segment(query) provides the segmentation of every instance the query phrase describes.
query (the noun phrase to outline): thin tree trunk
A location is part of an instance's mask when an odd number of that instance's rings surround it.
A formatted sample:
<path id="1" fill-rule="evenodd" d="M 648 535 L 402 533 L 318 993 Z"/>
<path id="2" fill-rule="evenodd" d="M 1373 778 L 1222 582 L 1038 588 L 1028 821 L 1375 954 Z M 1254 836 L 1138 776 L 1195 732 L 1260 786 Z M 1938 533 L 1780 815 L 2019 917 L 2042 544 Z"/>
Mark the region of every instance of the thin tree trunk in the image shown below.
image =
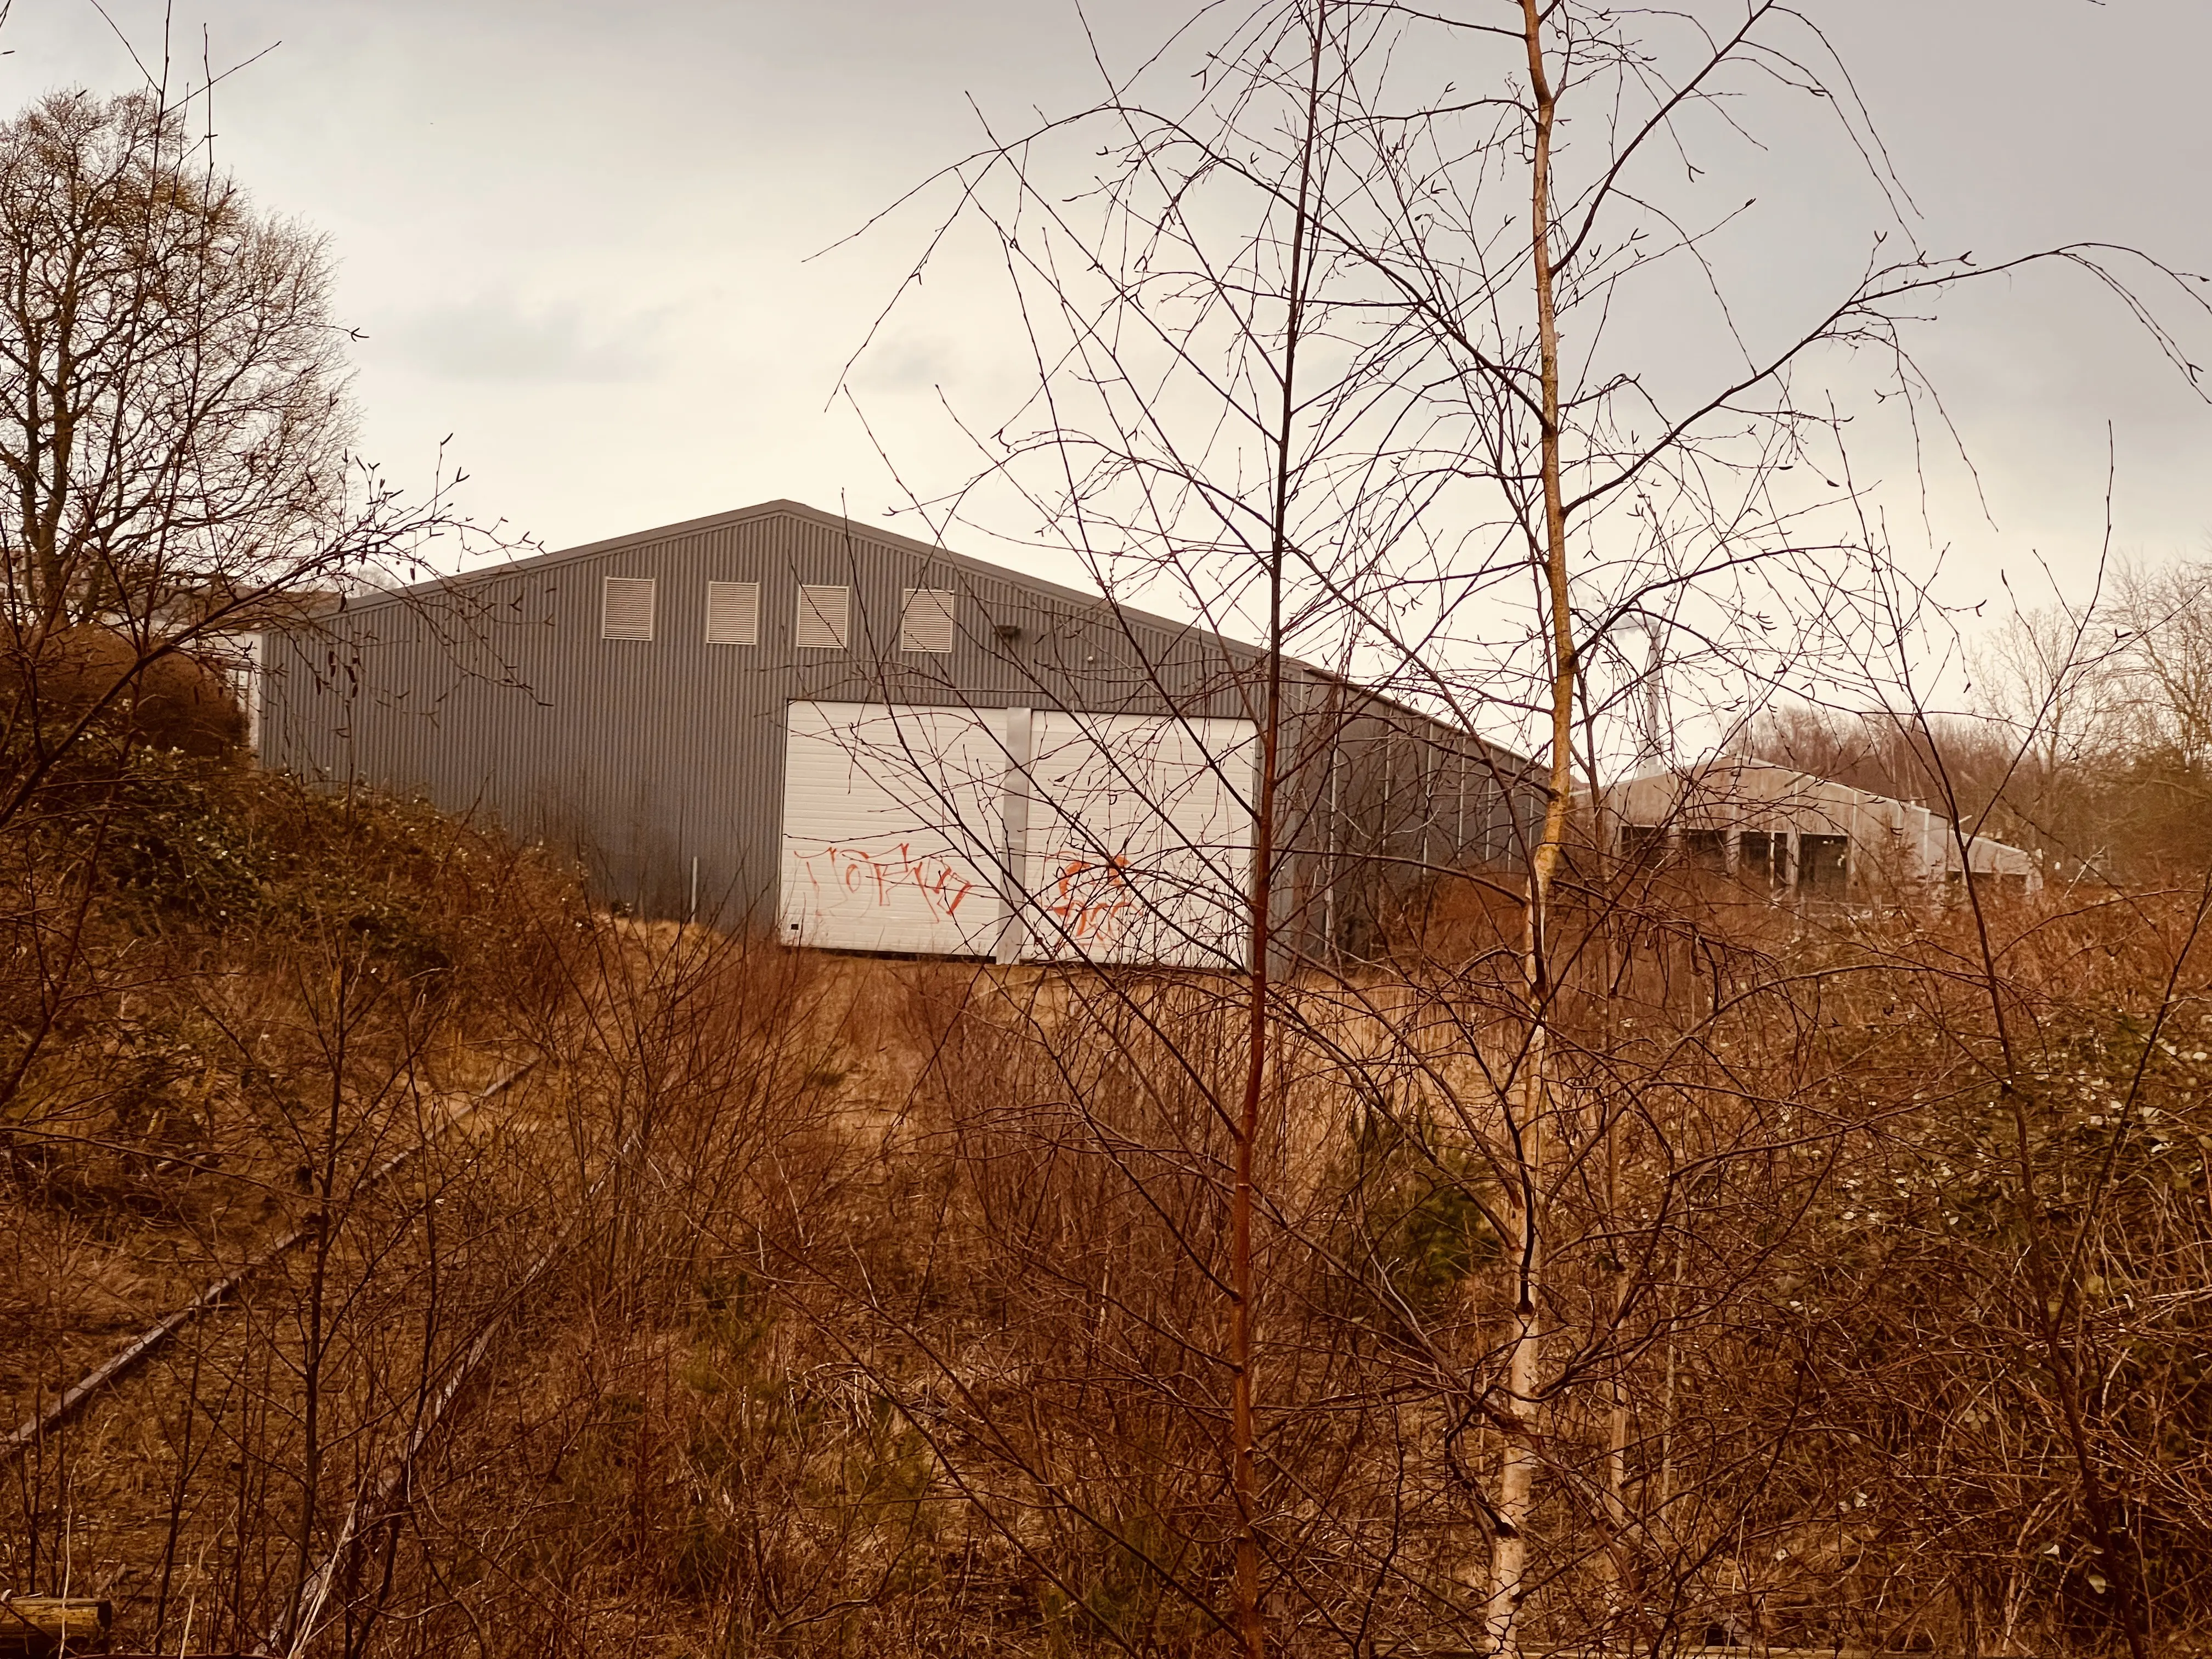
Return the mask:
<path id="1" fill-rule="evenodd" d="M 1523 973 L 1528 1025 L 1515 1135 L 1519 1237 L 1511 1242 L 1513 1323 L 1506 1366 L 1507 1423 L 1496 1496 L 1486 1631 L 1492 1652 L 1510 1659 L 1519 1653 L 1519 1612 L 1528 1588 L 1528 1534 L 1539 1462 L 1536 1415 L 1544 1348 L 1540 1300 L 1550 1054 L 1548 934 L 1550 891 L 1564 842 L 1571 789 L 1572 727 L 1577 666 L 1566 561 L 1566 530 L 1560 466 L 1560 385 L 1550 232 L 1549 173 L 1556 97 L 1548 82 L 1538 0 L 1521 0 L 1534 117 L 1530 232 L 1541 382 L 1540 461 L 1544 520 L 1538 555 L 1550 617 L 1550 758 L 1547 811 L 1538 844 L 1531 850 L 1525 913 Z"/>
<path id="2" fill-rule="evenodd" d="M 306 1310 L 307 1322 L 301 1407 L 303 1437 L 301 1508 L 295 1545 L 297 1583 L 305 1584 L 313 1562 L 317 1515 L 322 1494 L 325 1364 L 330 1339 L 327 1315 L 330 1267 L 336 1241 L 335 1205 L 339 1145 L 343 1130 L 343 1086 L 350 1017 L 347 969 L 342 959 L 333 975 L 334 1045 L 329 1049 L 331 1068 L 325 1143 L 316 1177 L 313 1250 Z M 295 1644 L 307 1612 L 295 1595 L 281 1625 L 286 1643 Z"/>
<path id="3" fill-rule="evenodd" d="M 1291 232 L 1285 338 L 1270 526 L 1267 654 L 1250 908 L 1253 921 L 1249 994 L 1248 1052 L 1243 1091 L 1236 1124 L 1231 1201 L 1231 1346 L 1232 1486 L 1237 1515 L 1235 1572 L 1237 1625 L 1245 1659 L 1264 1659 L 1266 1639 L 1260 1579 L 1253 1377 L 1255 1277 L 1252 1247 L 1255 1150 L 1260 1133 L 1268 1036 L 1275 811 L 1282 707 L 1283 588 L 1291 485 L 1297 356 L 1304 320 L 1304 288 L 1327 0 L 1320 0 L 1313 20 L 1307 106 Z"/>

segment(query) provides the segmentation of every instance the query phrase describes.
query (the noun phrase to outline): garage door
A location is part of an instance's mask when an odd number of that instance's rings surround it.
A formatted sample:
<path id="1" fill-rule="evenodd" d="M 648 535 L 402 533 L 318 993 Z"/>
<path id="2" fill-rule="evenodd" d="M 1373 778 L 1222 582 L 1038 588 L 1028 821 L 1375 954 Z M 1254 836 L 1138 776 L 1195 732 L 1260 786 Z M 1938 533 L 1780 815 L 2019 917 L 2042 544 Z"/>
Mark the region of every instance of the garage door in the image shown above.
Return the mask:
<path id="1" fill-rule="evenodd" d="M 1036 957 L 1236 968 L 1246 957 L 1256 739 L 1250 722 L 1039 712 L 1032 719 L 1024 857 L 1025 955 Z"/>
<path id="2" fill-rule="evenodd" d="M 796 702 L 788 709 L 781 924 L 787 941 L 830 948 L 943 954 L 990 954 L 1003 932 L 1004 800 L 1008 759 L 1003 711 Z"/>
<path id="3" fill-rule="evenodd" d="M 786 780 L 781 921 L 787 940 L 828 948 L 1235 968 L 1245 960 L 1255 741 L 1249 722 L 801 702 L 790 706 Z"/>

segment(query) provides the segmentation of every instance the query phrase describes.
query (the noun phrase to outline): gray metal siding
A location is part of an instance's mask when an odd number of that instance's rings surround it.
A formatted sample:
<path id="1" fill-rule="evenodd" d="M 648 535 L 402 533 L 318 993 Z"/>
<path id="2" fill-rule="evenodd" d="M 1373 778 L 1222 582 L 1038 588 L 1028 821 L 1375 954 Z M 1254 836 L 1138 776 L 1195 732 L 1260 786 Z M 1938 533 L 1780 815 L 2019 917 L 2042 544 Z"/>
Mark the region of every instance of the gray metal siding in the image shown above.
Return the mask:
<path id="1" fill-rule="evenodd" d="M 447 810 L 481 814 L 580 856 L 601 892 L 651 915 L 684 914 L 696 859 L 701 914 L 764 924 L 772 914 L 780 866 L 786 708 L 798 699 L 1259 718 L 1261 657 L 1247 648 L 784 502 L 350 605 L 310 629 L 270 640 L 263 672 L 263 763 L 328 780 L 422 793 Z M 1481 756 L 1482 821 L 1514 816 L 1494 776 L 1496 754 L 1465 735 L 1291 665 L 1296 722 L 1285 751 L 1304 758 L 1285 786 L 1286 842 L 1305 853 L 1286 867 L 1286 883 L 1318 892 L 1360 854 L 1406 858 L 1406 821 L 1421 824 L 1411 857 L 1449 863 L 1466 854 L 1467 787 L 1440 805 L 1432 775 L 1408 796 L 1377 761 L 1410 741 Z M 793 641 L 801 583 L 849 585 L 854 594 L 847 650 L 799 650 Z M 956 592 L 953 649 L 945 654 L 898 651 L 902 592 L 922 586 Z M 651 576 L 658 583 L 652 641 L 601 639 L 602 578 Z M 705 641 L 708 581 L 760 583 L 760 643 L 748 647 Z M 1357 785 L 1340 793 L 1338 817 L 1355 819 L 1328 854 L 1327 752 Z M 1298 902 L 1297 949 L 1352 943 L 1320 938 L 1319 908 Z M 1439 860 L 1438 825 L 1454 825 L 1453 847 Z"/>
<path id="2" fill-rule="evenodd" d="M 1425 906 L 1444 872 L 1477 869 L 1508 873 L 1522 868 L 1542 814 L 1542 791 L 1525 759 L 1340 680 L 1303 684 L 1285 732 L 1281 838 L 1290 853 L 1277 902 L 1282 926 L 1301 951 L 1333 959 L 1370 956 Z"/>

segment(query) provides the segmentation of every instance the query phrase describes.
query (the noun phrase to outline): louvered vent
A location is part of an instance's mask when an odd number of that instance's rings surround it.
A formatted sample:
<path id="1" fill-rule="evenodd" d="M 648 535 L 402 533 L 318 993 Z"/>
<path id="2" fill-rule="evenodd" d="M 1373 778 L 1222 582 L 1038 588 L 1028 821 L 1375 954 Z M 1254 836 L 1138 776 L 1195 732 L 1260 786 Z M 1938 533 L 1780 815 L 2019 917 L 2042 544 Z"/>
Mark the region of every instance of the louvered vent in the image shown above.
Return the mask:
<path id="1" fill-rule="evenodd" d="M 800 648 L 843 648 L 848 641 L 850 599 L 850 589 L 842 586 L 801 586 L 799 595 L 795 643 Z"/>
<path id="2" fill-rule="evenodd" d="M 655 579 L 609 576 L 604 580 L 602 635 L 604 639 L 650 641 L 653 636 L 655 596 Z"/>
<path id="3" fill-rule="evenodd" d="M 906 590 L 903 598 L 899 647 L 902 651 L 944 653 L 953 651 L 956 594 L 949 590 Z"/>
<path id="4" fill-rule="evenodd" d="M 758 642 L 759 585 L 756 582 L 709 581 L 707 585 L 707 643 L 750 646 Z"/>

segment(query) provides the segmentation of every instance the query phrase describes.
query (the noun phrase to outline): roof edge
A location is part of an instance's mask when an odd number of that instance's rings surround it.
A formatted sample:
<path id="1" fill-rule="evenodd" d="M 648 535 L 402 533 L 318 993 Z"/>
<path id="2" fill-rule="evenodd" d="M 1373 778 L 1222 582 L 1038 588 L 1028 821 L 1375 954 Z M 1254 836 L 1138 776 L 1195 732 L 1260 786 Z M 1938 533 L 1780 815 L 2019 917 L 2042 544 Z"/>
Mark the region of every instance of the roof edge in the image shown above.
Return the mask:
<path id="1" fill-rule="evenodd" d="M 1206 640 L 1228 651 L 1265 659 L 1266 647 L 1230 637 L 1195 622 L 1181 622 L 1124 604 L 1101 592 L 1085 591 L 975 557 L 891 530 L 874 527 L 789 498 L 776 499 L 433 578 L 341 603 L 338 608 L 353 611 L 450 592 L 458 586 L 538 571 L 657 542 L 774 517 L 790 517 L 949 564 L 970 574 L 1032 588 L 1083 606 L 1108 610 L 1127 620 L 1177 635 Z M 1525 758 L 1470 730 L 1465 731 L 1341 673 L 1285 653 L 1283 663 L 1318 682 L 1357 690 L 1386 706 L 1474 739 L 1486 748 L 1525 763 Z"/>
<path id="2" fill-rule="evenodd" d="M 1136 622 L 1178 634 L 1195 635 L 1237 650 L 1264 655 L 1264 647 L 1224 635 L 1198 623 L 1178 621 L 1112 599 L 1102 592 L 1087 591 L 1002 566 L 896 532 L 871 526 L 787 497 L 637 531 L 503 562 L 469 568 L 375 592 L 345 606 L 353 609 L 451 591 L 456 586 L 541 571 L 561 564 L 758 520 L 787 515 L 855 537 L 862 537 L 922 556 L 946 562 L 975 575 L 1015 582 L 1083 605 L 1109 608 Z"/>

